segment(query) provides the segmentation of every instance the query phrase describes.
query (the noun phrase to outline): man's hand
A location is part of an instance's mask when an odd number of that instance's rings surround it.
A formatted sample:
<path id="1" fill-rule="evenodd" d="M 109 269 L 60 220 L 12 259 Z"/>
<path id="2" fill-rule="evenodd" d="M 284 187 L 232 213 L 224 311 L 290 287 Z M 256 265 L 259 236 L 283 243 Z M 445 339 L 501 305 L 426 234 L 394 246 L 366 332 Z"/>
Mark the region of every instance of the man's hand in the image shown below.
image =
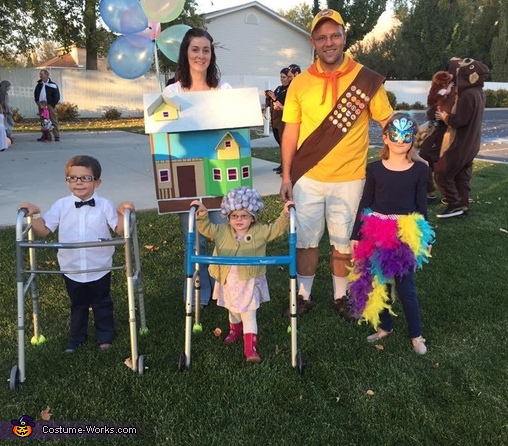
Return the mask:
<path id="1" fill-rule="evenodd" d="M 289 182 L 282 182 L 280 189 L 280 195 L 281 199 L 285 202 L 294 200 L 293 199 L 293 190 L 291 181 L 287 181 Z"/>

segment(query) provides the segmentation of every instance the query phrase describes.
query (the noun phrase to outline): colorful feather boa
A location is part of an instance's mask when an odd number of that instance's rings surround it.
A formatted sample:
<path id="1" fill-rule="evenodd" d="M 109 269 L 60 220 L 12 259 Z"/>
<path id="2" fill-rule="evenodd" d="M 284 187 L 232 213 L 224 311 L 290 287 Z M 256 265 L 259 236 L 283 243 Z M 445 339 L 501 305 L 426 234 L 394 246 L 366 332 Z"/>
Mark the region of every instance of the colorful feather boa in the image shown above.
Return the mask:
<path id="1" fill-rule="evenodd" d="M 410 271 L 422 267 L 430 257 L 429 248 L 434 241 L 435 232 L 421 214 L 415 213 L 399 216 L 395 218 L 384 218 L 366 209 L 362 217 L 361 238 L 353 256 L 353 267 L 349 277 L 350 281 L 349 292 L 354 311 L 360 321 L 370 322 L 377 331 L 380 321 L 379 314 L 386 309 L 393 314 L 390 303 L 390 297 L 393 301 L 395 292 L 392 285 L 392 296 L 388 296 L 388 284 L 394 284 L 394 278 L 398 276 L 404 276 Z"/>

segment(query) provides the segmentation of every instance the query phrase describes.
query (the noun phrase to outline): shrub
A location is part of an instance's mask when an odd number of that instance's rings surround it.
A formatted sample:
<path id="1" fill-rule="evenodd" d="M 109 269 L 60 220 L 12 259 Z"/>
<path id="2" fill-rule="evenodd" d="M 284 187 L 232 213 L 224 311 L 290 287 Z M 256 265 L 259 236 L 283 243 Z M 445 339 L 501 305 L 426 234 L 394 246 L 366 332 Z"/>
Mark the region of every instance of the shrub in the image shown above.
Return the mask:
<path id="1" fill-rule="evenodd" d="M 103 114 L 103 118 L 107 120 L 118 120 L 121 118 L 122 114 L 120 111 L 115 108 L 108 108 Z"/>
<path id="2" fill-rule="evenodd" d="M 486 98 L 486 107 L 489 108 L 494 108 L 498 106 L 498 102 L 497 91 L 488 89 L 485 90 Z"/>
<path id="3" fill-rule="evenodd" d="M 24 118 L 23 117 L 20 113 L 18 108 L 12 108 L 12 113 L 13 121 L 18 124 L 22 122 Z"/>
<path id="4" fill-rule="evenodd" d="M 397 104 L 397 109 L 400 110 L 409 110 L 411 109 L 410 104 L 409 104 L 405 102 L 400 102 L 402 103 Z"/>
<path id="5" fill-rule="evenodd" d="M 508 107 L 508 90 L 504 89 L 500 89 L 496 91 L 497 99 L 497 107 L 504 107 L 502 108 Z"/>
<path id="6" fill-rule="evenodd" d="M 390 104 L 393 109 L 395 109 L 397 105 L 396 95 L 392 92 L 391 91 L 387 91 L 387 96 Z"/>
<path id="7" fill-rule="evenodd" d="M 411 109 L 416 110 L 424 110 L 427 108 L 420 102 L 418 101 L 411 105 Z"/>
<path id="8" fill-rule="evenodd" d="M 57 104 L 56 109 L 59 121 L 72 121 L 76 120 L 79 115 L 78 110 L 78 106 L 74 104 L 68 102 L 65 102 Z"/>

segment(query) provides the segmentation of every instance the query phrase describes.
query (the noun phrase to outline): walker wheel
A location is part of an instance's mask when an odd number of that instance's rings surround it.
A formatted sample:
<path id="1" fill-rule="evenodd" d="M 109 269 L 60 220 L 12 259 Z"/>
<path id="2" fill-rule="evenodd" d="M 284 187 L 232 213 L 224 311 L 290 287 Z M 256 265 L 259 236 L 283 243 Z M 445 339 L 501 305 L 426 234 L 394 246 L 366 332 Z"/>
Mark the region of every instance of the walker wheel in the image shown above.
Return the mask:
<path id="1" fill-rule="evenodd" d="M 137 370 L 139 375 L 144 375 L 147 369 L 146 365 L 145 364 L 145 359 L 144 355 L 140 355 L 138 358 L 138 365 Z"/>
<path id="2" fill-rule="evenodd" d="M 299 374 L 302 375 L 306 366 L 306 363 L 301 353 L 302 352 L 298 352 L 296 356 L 296 367 Z"/>
<path id="3" fill-rule="evenodd" d="M 186 365 L 186 357 L 185 353 L 182 352 L 179 357 L 178 362 L 178 371 L 182 372 L 186 370 L 187 366 Z"/>
<path id="4" fill-rule="evenodd" d="M 12 367 L 10 375 L 9 383 L 10 389 L 11 391 L 15 391 L 17 388 L 19 384 L 19 369 L 17 365 L 16 365 Z"/>

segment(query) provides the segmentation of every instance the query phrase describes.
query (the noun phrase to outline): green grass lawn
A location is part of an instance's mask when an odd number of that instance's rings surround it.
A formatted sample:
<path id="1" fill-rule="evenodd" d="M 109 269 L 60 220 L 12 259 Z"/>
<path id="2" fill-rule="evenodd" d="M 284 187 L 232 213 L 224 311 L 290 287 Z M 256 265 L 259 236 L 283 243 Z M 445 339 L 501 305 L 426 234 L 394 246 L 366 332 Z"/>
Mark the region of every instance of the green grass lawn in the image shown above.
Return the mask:
<path id="1" fill-rule="evenodd" d="M 7 427 L 11 420 L 27 414 L 40 422 L 41 412 L 48 407 L 54 421 L 119 422 L 137 427 L 140 434 L 132 439 L 96 441 L 92 444 L 204 445 L 508 445 L 508 351 L 506 347 L 508 304 L 506 297 L 508 231 L 508 166 L 481 162 L 475 164 L 471 211 L 467 217 L 437 221 L 435 215 L 442 205 L 431 206 L 429 216 L 437 235 L 430 262 L 417 275 L 417 289 L 421 306 L 423 326 L 429 349 L 425 357 L 414 354 L 406 333 L 406 324 L 399 303 L 394 304 L 398 316 L 394 333 L 382 342 L 383 350 L 365 342 L 371 327 L 343 322 L 333 311 L 330 295 L 332 286 L 328 268 L 329 247 L 325 241 L 320 246 L 321 258 L 313 292 L 318 306 L 298 321 L 298 345 L 307 363 L 303 376 L 291 367 L 289 323 L 281 316 L 288 304 L 288 273 L 286 267 L 270 267 L 267 273 L 273 299 L 258 311 L 260 365 L 250 365 L 244 361 L 241 344 L 226 346 L 212 332 L 218 327 L 227 332 L 227 311 L 212 304 L 202 314 L 203 332 L 192 337 L 192 363 L 188 371 L 177 372 L 177 359 L 184 349 L 183 260 L 184 247 L 176 216 L 141 211 L 138 216 L 148 335 L 139 338 L 139 353 L 145 356 L 149 369 L 143 377 L 134 373 L 123 364 L 130 353 L 126 282 L 122 272 L 113 272 L 113 290 L 115 301 L 116 341 L 111 351 L 99 352 L 94 348 L 93 326 L 88 344 L 74 355 L 63 355 L 68 332 L 69 306 L 62 279 L 57 275 L 39 276 L 42 332 L 48 340 L 41 346 L 32 346 L 29 341 L 33 333 L 30 296 L 26 300 L 26 382 L 11 392 L 7 381 L 12 366 L 17 363 L 15 239 L 14 228 L 0 230 L 0 310 L 1 374 L 5 379 L 0 388 L 0 419 Z M 54 250 L 37 251 L 40 269 L 56 267 Z M 274 219 L 283 205 L 276 196 L 268 197 L 264 219 Z M 287 244 L 282 238 L 270 245 L 269 254 L 286 252 Z M 62 441 L 62 444 L 88 444 L 89 440 Z M 122 263 L 120 251 L 116 263 Z"/>

